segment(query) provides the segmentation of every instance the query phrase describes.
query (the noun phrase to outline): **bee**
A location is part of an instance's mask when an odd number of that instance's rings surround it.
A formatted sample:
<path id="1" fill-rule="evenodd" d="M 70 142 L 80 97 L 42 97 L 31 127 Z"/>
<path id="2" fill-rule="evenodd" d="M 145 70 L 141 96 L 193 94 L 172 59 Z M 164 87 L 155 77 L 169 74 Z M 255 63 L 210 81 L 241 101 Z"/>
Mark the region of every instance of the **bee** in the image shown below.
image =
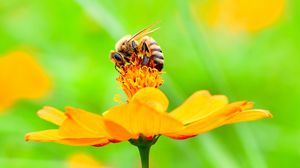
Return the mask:
<path id="1" fill-rule="evenodd" d="M 148 66 L 154 68 L 155 68 L 160 71 L 162 70 L 164 62 L 164 59 L 161 48 L 157 44 L 153 38 L 146 36 L 149 34 L 153 32 L 158 29 L 151 30 L 151 28 L 156 24 L 153 24 L 143 29 L 134 35 L 133 36 L 127 35 L 122 38 L 116 43 L 115 47 L 115 51 L 111 51 L 110 54 L 110 59 L 115 63 L 115 67 L 117 70 L 117 67 L 121 69 L 127 64 L 131 64 L 136 61 L 135 60 L 142 65 Z"/>

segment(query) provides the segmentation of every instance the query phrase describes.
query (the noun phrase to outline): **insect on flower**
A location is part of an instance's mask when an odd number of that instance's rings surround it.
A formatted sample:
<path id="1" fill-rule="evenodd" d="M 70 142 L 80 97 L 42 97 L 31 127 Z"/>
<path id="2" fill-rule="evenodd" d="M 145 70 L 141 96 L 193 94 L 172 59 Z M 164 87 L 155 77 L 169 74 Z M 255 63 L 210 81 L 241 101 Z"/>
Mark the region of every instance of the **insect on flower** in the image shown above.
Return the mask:
<path id="1" fill-rule="evenodd" d="M 58 129 L 45 130 L 26 134 L 25 139 L 40 142 L 54 142 L 71 145 L 87 146 L 89 145 L 98 147 L 113 143 L 124 141 L 128 141 L 139 148 L 143 168 L 148 168 L 149 155 L 150 147 L 155 144 L 159 137 L 163 135 L 173 139 L 187 139 L 209 131 L 223 125 L 238 122 L 254 120 L 271 117 L 271 113 L 266 110 L 256 109 L 252 109 L 253 103 L 246 101 L 242 101 L 230 103 L 225 95 L 212 95 L 207 91 L 197 91 L 193 94 L 181 105 L 170 112 L 167 112 L 169 101 L 167 97 L 158 87 L 164 83 L 161 77 L 162 71 L 156 67 L 150 64 L 137 64 L 131 61 L 135 58 L 142 60 L 140 63 L 144 62 L 146 56 L 137 54 L 142 53 L 137 46 L 139 52 L 119 50 L 111 54 L 113 58 L 119 53 L 126 62 L 123 65 L 115 64 L 122 71 L 117 79 L 121 85 L 128 98 L 128 102 L 113 107 L 109 109 L 101 115 L 94 114 L 83 110 L 71 107 L 66 107 L 66 113 L 52 107 L 46 107 L 37 112 L 40 118 L 58 125 Z M 138 36 L 144 36 L 145 33 L 138 33 L 129 39 L 134 39 Z M 124 42 L 123 48 L 129 47 Z M 154 57 L 150 56 L 150 63 Z M 142 30 L 141 32 L 150 32 L 148 31 Z M 128 39 L 123 41 L 127 43 Z"/>
<path id="2" fill-rule="evenodd" d="M 151 28 L 156 24 L 153 24 L 143 29 L 134 35 L 133 36 L 127 35 L 122 38 L 116 43 L 115 47 L 115 51 L 111 51 L 110 55 L 110 59 L 115 63 L 115 67 L 122 69 L 127 64 L 141 64 L 139 65 L 155 68 L 160 72 L 163 68 L 164 62 L 164 58 L 161 47 L 160 47 L 152 37 L 146 36 L 149 34 L 153 32 L 158 29 L 151 30 Z"/>

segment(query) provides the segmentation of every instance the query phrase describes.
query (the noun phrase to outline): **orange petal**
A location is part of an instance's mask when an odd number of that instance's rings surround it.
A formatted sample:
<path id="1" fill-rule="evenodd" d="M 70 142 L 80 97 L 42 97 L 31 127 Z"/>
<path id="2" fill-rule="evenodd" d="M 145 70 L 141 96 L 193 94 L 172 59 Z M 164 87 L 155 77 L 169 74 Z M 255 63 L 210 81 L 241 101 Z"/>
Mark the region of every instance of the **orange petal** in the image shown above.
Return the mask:
<path id="1" fill-rule="evenodd" d="M 42 109 L 37 112 L 39 113 L 37 113 L 39 117 L 45 120 L 60 126 L 61 124 L 62 126 L 63 121 L 67 118 L 64 113 L 59 110 L 55 109 L 56 108 L 46 106 Z"/>
<path id="2" fill-rule="evenodd" d="M 58 143 L 69 145 L 76 146 L 94 146 L 98 147 L 106 145 L 110 143 L 110 141 L 108 139 L 102 138 L 103 139 L 99 138 L 81 138 L 79 139 L 64 139 L 56 141 Z"/>
<path id="3" fill-rule="evenodd" d="M 182 129 L 183 127 L 182 123 L 173 118 L 165 113 L 159 112 L 152 108 L 147 105 L 145 105 L 141 102 L 135 100 L 128 104 L 124 104 L 113 108 L 103 115 L 105 118 L 110 120 L 121 125 L 125 128 L 131 133 L 134 134 L 133 139 L 137 139 L 140 134 L 142 134 L 147 137 L 152 137 L 155 135 L 157 135 L 177 131 Z"/>
<path id="4" fill-rule="evenodd" d="M 109 143 L 110 142 L 106 139 L 96 138 L 71 138 L 65 137 L 60 135 L 58 130 L 56 129 L 52 129 L 54 130 L 47 130 L 36 132 L 29 133 L 25 135 L 25 140 L 27 141 L 32 140 L 30 141 L 41 142 L 54 142 L 71 145 L 80 146 L 99 145 L 99 144 L 103 146 L 104 145 Z"/>
<path id="5" fill-rule="evenodd" d="M 28 99 L 39 98 L 46 95 L 50 89 L 50 82 L 49 77 L 42 68 L 32 56 L 22 52 L 14 52 L 1 57 L 0 58 L 0 110 L 8 107 L 18 100 L 23 98 Z"/>
<path id="6" fill-rule="evenodd" d="M 59 135 L 60 135 L 64 137 L 75 138 L 107 138 L 106 133 L 96 132 L 92 130 L 91 129 L 80 125 L 72 119 L 69 118 L 65 120 L 59 129 Z"/>
<path id="7" fill-rule="evenodd" d="M 106 131 L 110 134 L 110 138 L 109 138 L 111 142 L 116 142 L 121 141 L 128 140 L 132 137 L 134 136 L 134 135 L 130 133 L 123 127 L 116 123 L 109 120 L 104 120 L 106 127 Z"/>
<path id="8" fill-rule="evenodd" d="M 14 52 L 0 58 L 0 77 L 1 85 L 6 86 L 2 89 L 9 89 L 14 96 L 21 98 L 38 98 L 45 95 L 50 89 L 50 84 L 49 77 L 42 68 L 31 55 L 29 55 L 23 52 Z"/>
<path id="9" fill-rule="evenodd" d="M 9 93 L 3 93 L 5 92 L 1 91 L 1 87 L 0 90 L 0 112 L 4 111 L 5 109 L 10 107 L 16 100 L 17 99 L 12 97 L 8 96 L 11 94 Z"/>
<path id="10" fill-rule="evenodd" d="M 283 13 L 285 5 L 285 0 L 250 0 L 252 1 L 246 0 L 215 0 L 210 3 L 212 5 L 205 8 L 209 9 L 207 13 L 208 17 L 207 19 L 211 26 L 223 28 L 228 29 L 234 32 L 246 31 L 251 32 L 255 32 L 274 24 L 279 20 Z"/>
<path id="11" fill-rule="evenodd" d="M 120 141 L 127 140 L 132 136 L 124 128 L 117 124 L 113 122 L 109 121 L 105 121 L 105 120 L 102 116 L 94 114 L 94 113 L 87 112 L 83 110 L 77 109 L 71 107 L 67 107 L 66 110 L 66 114 L 70 119 L 68 122 L 64 123 L 65 125 L 61 127 L 62 134 L 66 134 L 71 136 L 74 132 L 74 131 L 78 133 L 77 136 L 88 137 L 106 137 L 111 140 L 114 141 Z M 69 124 L 68 126 L 66 125 Z"/>
<path id="12" fill-rule="evenodd" d="M 151 87 L 147 87 L 140 90 L 134 95 L 130 101 L 134 101 L 137 100 L 143 103 L 148 105 L 156 110 L 161 112 L 165 112 L 167 110 L 169 103 L 169 102 L 166 96 L 163 92 L 156 88 Z"/>
<path id="13" fill-rule="evenodd" d="M 228 102 L 226 97 L 224 96 L 219 95 L 215 96 L 211 96 L 208 91 L 198 91 L 191 96 L 180 106 L 171 112 L 170 115 L 177 119 L 185 124 L 187 124 L 198 120 L 207 116 L 208 115 L 217 111 L 224 107 L 227 103 Z"/>
<path id="14" fill-rule="evenodd" d="M 234 122 L 245 121 L 259 119 L 268 117 L 272 116 L 267 111 L 261 110 L 250 110 L 244 111 L 242 110 L 248 108 L 253 104 L 248 102 L 242 101 L 243 102 L 238 102 L 232 103 L 228 105 L 224 108 L 223 109 L 211 114 L 200 120 L 190 124 L 190 125 L 186 126 L 184 130 L 169 134 L 165 135 L 172 138 L 177 139 L 183 139 L 191 137 L 211 130 L 222 125 Z M 245 112 L 249 111 L 248 112 L 250 113 L 243 113 Z"/>
<path id="15" fill-rule="evenodd" d="M 58 130 L 56 129 L 52 129 L 54 130 L 46 130 L 37 132 L 27 133 L 25 136 L 25 140 L 27 141 L 32 140 L 30 141 L 43 142 L 47 142 L 56 141 L 62 139 L 63 139 L 63 137 L 59 135 Z"/>
<path id="16" fill-rule="evenodd" d="M 103 121 L 103 117 L 99 115 L 97 115 L 93 113 L 88 112 L 84 110 L 78 109 L 71 107 L 66 107 L 66 114 L 67 116 L 81 127 L 85 129 L 91 133 L 100 135 L 107 135 L 107 133 L 105 130 L 105 126 Z"/>
<path id="17" fill-rule="evenodd" d="M 16 52 L 11 54 L 11 59 L 14 59 L 14 63 L 15 63 L 13 71 L 11 71 L 11 75 L 15 75 L 14 78 L 15 82 L 17 82 L 16 91 L 24 98 L 39 98 L 46 95 L 49 92 L 51 85 L 49 76 L 46 74 L 44 70 L 34 58 L 34 57 L 22 52 Z"/>
<path id="18" fill-rule="evenodd" d="M 269 111 L 265 110 L 257 109 L 252 109 L 254 110 L 249 110 L 243 111 L 239 113 L 234 113 L 228 120 L 227 118 L 226 124 L 228 124 L 238 122 L 247 121 L 256 120 L 264 118 L 268 118 L 272 117 L 272 115 Z"/>

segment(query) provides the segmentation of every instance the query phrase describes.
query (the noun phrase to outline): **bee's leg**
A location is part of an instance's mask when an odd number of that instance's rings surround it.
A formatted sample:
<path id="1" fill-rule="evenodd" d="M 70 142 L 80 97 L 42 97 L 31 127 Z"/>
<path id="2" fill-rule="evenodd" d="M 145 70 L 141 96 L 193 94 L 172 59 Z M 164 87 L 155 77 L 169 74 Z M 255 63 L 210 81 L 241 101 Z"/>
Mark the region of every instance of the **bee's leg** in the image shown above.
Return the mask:
<path id="1" fill-rule="evenodd" d="M 130 62 L 131 64 L 136 63 L 137 59 L 138 61 L 139 47 L 136 41 L 132 41 L 131 44 L 131 45 L 133 49 L 133 54 L 132 52 L 130 61 L 127 62 Z"/>
<path id="2" fill-rule="evenodd" d="M 149 53 L 150 55 L 150 51 L 145 41 L 142 41 L 141 46 L 141 51 L 139 51 L 143 54 L 142 61 L 142 65 L 148 65 L 150 60 Z"/>
<path id="3" fill-rule="evenodd" d="M 142 65 L 144 65 L 148 64 L 149 60 L 149 57 L 144 55 L 143 58 Z"/>
<path id="4" fill-rule="evenodd" d="M 119 68 L 116 64 L 115 66 L 115 70 L 119 72 L 118 73 L 122 74 L 121 73 L 120 70 L 117 68 Z"/>
<path id="5" fill-rule="evenodd" d="M 115 70 L 117 70 L 119 73 L 119 70 L 117 69 L 117 65 L 114 66 Z"/>
<path id="6" fill-rule="evenodd" d="M 142 47 L 141 48 L 141 52 L 144 54 L 148 54 L 149 53 L 149 49 L 145 41 L 143 41 L 141 45 Z"/>
<path id="7" fill-rule="evenodd" d="M 134 41 L 132 41 L 132 44 L 131 44 L 133 48 L 133 50 L 137 55 L 138 53 L 138 46 L 136 42 Z"/>

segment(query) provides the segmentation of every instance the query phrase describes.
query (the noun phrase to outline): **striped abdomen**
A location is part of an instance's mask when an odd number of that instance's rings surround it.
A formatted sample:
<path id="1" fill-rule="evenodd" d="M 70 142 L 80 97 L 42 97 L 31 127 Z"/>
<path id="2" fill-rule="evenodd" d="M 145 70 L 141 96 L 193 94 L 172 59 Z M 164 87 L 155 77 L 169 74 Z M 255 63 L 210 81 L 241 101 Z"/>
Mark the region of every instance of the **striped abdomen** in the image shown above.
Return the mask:
<path id="1" fill-rule="evenodd" d="M 142 39 L 141 43 L 142 47 L 142 53 L 144 53 L 144 57 L 143 64 L 147 65 L 151 67 L 155 68 L 160 71 L 163 69 L 164 61 L 164 57 L 161 48 L 156 42 L 153 38 L 146 36 Z M 147 57 L 149 58 L 146 58 Z"/>

